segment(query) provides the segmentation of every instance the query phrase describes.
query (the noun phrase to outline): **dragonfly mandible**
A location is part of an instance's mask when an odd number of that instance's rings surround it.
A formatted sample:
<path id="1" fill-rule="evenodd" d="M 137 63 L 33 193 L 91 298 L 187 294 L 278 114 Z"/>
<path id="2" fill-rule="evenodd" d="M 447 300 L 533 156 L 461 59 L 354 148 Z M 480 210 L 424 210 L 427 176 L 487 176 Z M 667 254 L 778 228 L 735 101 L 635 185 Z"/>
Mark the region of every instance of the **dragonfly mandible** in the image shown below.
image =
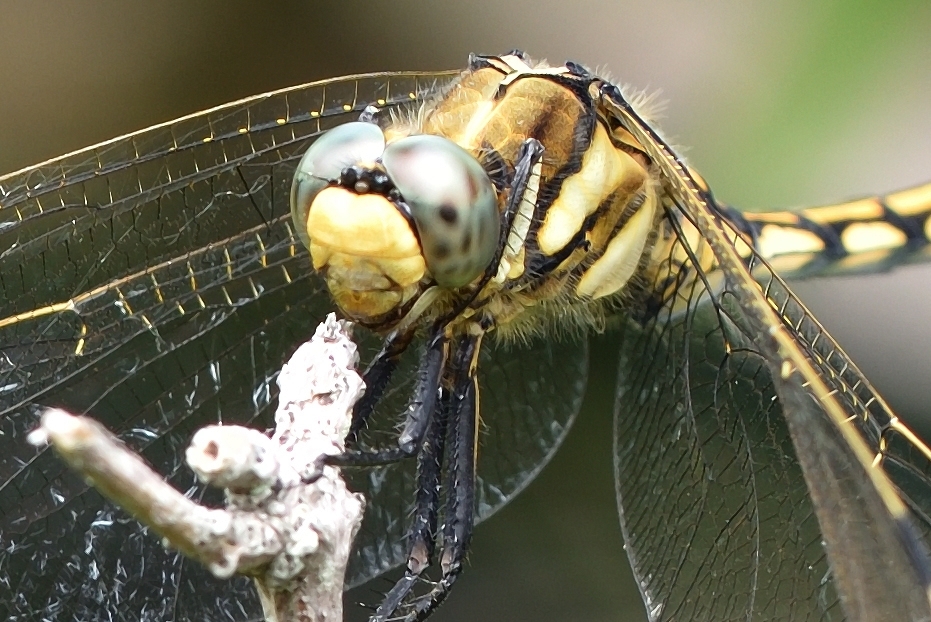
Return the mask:
<path id="1" fill-rule="evenodd" d="M 888 254 L 925 245 L 929 188 L 798 214 L 744 216 L 719 203 L 618 89 L 577 65 L 542 67 L 516 54 L 473 58 L 467 72 L 375 74 L 334 79 L 235 102 L 32 167 L 1 179 L 3 274 L 0 495 L 0 575 L 15 595 L 3 613 L 26 620 L 39 611 L 47 618 L 203 619 L 221 615 L 256 620 L 258 604 L 247 583 L 219 583 L 177 557 L 59 465 L 53 456 L 20 443 L 39 405 L 60 405 L 101 418 L 180 488 L 204 495 L 180 463 L 183 444 L 203 422 L 266 422 L 274 399 L 276 369 L 332 305 L 301 241 L 317 237 L 291 222 L 289 203 L 295 167 L 317 138 L 359 120 L 382 130 L 389 145 L 433 122 L 433 133 L 447 136 L 493 101 L 513 104 L 505 119 L 539 110 L 522 90 L 547 92 L 564 116 L 540 122 L 539 135 L 499 131 L 500 141 L 456 139 L 480 162 L 498 200 L 502 221 L 493 254 L 462 280 L 435 249 L 394 305 L 377 307 L 344 288 L 343 310 L 379 330 L 403 329 L 387 350 L 398 363 L 360 433 L 364 447 L 398 448 L 396 427 L 415 388 L 422 403 L 429 357 L 447 364 L 434 380 L 451 396 L 456 378 L 480 387 L 482 423 L 476 466 L 467 459 L 445 464 L 445 471 L 476 472 L 473 489 L 441 484 L 447 510 L 428 505 L 423 546 L 467 506 L 459 531 L 438 539 L 450 560 L 461 561 L 470 528 L 510 500 L 554 454 L 577 413 L 587 378 L 586 332 L 611 328 L 623 333 L 616 415 L 617 484 L 625 538 L 647 608 L 654 619 L 807 618 L 907 616 L 926 610 L 927 453 L 766 263 L 767 258 L 791 274 L 842 265 L 859 251 Z M 370 500 L 349 581 L 356 584 L 408 559 L 409 514 L 426 470 L 411 459 L 357 471 L 355 481 Z M 310 176 L 358 195 L 382 194 L 396 204 L 416 191 L 402 181 L 372 191 L 375 156 L 338 164 L 334 179 L 312 168 Z M 408 585 L 426 589 L 427 595 L 401 589 L 389 608 L 417 617 L 441 600 L 459 567 L 443 563 L 439 586 L 420 580 L 424 556 L 408 566 Z M 592 205 L 590 187 L 610 160 L 618 186 L 606 187 Z M 437 241 L 413 208 L 408 210 L 418 245 Z M 470 89 L 483 95 L 465 115 L 456 94 Z M 459 442 L 476 432 L 477 418 L 460 416 Z M 361 163 L 365 190 L 340 175 Z M 611 242 L 639 227 L 632 252 Z M 551 213 L 564 219 L 547 234 L 540 233 Z M 510 307 L 489 294 L 507 290 Z M 576 198 L 552 207 L 574 186 Z"/>

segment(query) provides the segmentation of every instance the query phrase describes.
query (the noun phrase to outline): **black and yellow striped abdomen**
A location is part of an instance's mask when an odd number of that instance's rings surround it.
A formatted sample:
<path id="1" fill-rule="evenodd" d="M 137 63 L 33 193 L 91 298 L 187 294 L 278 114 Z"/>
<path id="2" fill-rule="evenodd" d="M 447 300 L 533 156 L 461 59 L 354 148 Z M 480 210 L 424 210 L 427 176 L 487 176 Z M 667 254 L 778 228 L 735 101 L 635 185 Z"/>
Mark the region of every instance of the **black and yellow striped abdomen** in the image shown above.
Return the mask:
<path id="1" fill-rule="evenodd" d="M 835 204 L 792 211 L 766 212 L 761 213 L 745 212 L 739 217 L 746 222 L 746 230 L 752 237 L 759 252 L 784 276 L 808 276 L 818 274 L 859 273 L 885 270 L 899 263 L 928 259 L 931 236 L 931 183 L 880 196 L 867 197 Z"/>

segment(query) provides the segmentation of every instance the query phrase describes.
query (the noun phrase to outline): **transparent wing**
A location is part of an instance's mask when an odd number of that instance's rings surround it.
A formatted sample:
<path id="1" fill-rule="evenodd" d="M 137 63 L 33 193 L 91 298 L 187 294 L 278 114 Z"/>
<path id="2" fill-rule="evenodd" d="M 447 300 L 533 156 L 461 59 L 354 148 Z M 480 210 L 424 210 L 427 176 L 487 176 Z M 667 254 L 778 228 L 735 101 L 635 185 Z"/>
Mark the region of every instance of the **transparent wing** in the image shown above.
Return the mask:
<path id="1" fill-rule="evenodd" d="M 0 589 L 12 596 L 0 600 L 0 618 L 15 620 L 150 620 L 261 619 L 261 609 L 249 580 L 221 581 L 170 550 L 63 467 L 51 450 L 33 448 L 24 441 L 41 407 L 57 405 L 94 415 L 138 451 L 179 489 L 218 506 L 220 495 L 199 485 L 180 459 L 194 430 L 215 421 L 272 426 L 278 369 L 331 307 L 288 223 L 290 181 L 296 161 L 319 132 L 356 117 L 366 105 L 401 106 L 444 85 L 455 73 L 436 74 L 385 74 L 337 79 L 252 98 L 106 143 L 0 179 L 0 448 Z M 490 516 L 532 479 L 561 442 L 578 409 L 588 375 L 586 342 L 544 342 L 508 347 L 487 340 L 479 371 L 484 427 L 479 461 L 478 518 Z M 350 580 L 357 584 L 401 562 L 412 494 L 412 462 L 354 474 L 354 483 L 370 499 L 350 570 Z M 400 369 L 370 433 L 390 444 L 410 392 L 409 375 Z M 407 356 L 408 369 L 418 358 L 416 346 Z M 558 369 L 557 382 L 544 371 Z"/>
<path id="2" fill-rule="evenodd" d="M 218 619 L 222 614 L 241 619 L 261 611 L 245 581 L 231 585 L 211 579 L 202 569 L 169 551 L 61 466 L 50 450 L 32 448 L 24 441 L 40 407 L 56 405 L 95 416 L 137 450 L 178 488 L 196 496 L 205 494 L 179 460 L 194 429 L 217 420 L 270 426 L 277 371 L 296 346 L 306 339 L 330 305 L 288 223 L 290 179 L 297 159 L 321 131 L 357 117 L 365 105 L 405 105 L 451 79 L 448 74 L 375 74 L 319 82 L 240 101 L 83 150 L 0 178 L 0 586 L 13 597 L 0 599 L 0 617 L 7 619 Z"/>
<path id="3" fill-rule="evenodd" d="M 735 334 L 731 309 L 722 321 L 704 289 L 689 292 L 689 312 L 676 319 L 665 313 L 641 326 L 630 322 L 624 329 L 615 417 L 616 483 L 626 546 L 651 619 L 760 620 L 820 620 L 843 619 L 807 488 L 765 363 Z"/>
<path id="4" fill-rule="evenodd" d="M 478 367 L 481 422 L 477 465 L 476 522 L 486 519 L 515 496 L 539 473 L 561 444 L 580 408 L 588 376 L 588 348 L 586 340 L 568 338 L 561 340 L 539 339 L 527 343 L 505 344 L 489 339 L 484 342 Z M 365 492 L 368 502 L 361 529 L 356 538 L 347 578 L 350 586 L 358 585 L 405 560 L 407 553 L 405 540 L 415 497 L 415 460 L 406 461 L 377 469 L 361 469 L 350 475 L 355 488 Z M 384 447 L 396 442 L 397 430 L 412 387 L 409 382 L 394 383 L 379 406 L 365 437 L 366 443 Z M 395 373 L 396 378 L 413 379 L 420 348 L 413 348 Z"/>
<path id="5" fill-rule="evenodd" d="M 681 284 L 673 298 L 625 327 L 617 397 L 615 431 L 618 499 L 628 552 L 651 620 L 712 619 L 872 620 L 924 619 L 928 616 L 926 532 L 931 483 L 927 449 L 901 427 L 861 374 L 782 282 L 752 252 L 746 265 L 734 250 L 743 242 L 709 207 L 710 203 L 657 136 L 644 127 L 621 99 L 609 102 L 621 122 L 646 146 L 662 171 L 669 195 L 666 224 L 677 239 L 651 289 L 662 293 L 677 278 Z M 704 275 L 697 259 L 711 253 L 716 265 Z"/>

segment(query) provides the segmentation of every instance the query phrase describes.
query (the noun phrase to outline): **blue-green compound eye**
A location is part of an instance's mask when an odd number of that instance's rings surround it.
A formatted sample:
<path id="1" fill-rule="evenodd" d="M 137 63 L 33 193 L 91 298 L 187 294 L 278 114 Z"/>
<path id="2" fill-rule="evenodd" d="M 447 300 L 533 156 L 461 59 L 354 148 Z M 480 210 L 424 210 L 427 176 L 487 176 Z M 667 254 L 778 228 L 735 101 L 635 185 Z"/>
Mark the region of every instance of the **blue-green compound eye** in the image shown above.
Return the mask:
<path id="1" fill-rule="evenodd" d="M 450 140 L 432 135 L 416 135 L 403 138 L 385 147 L 382 161 L 388 175 L 409 207 L 418 230 L 425 261 L 430 272 L 439 285 L 450 288 L 461 287 L 471 282 L 485 271 L 495 254 L 500 234 L 500 219 L 495 190 L 486 172 L 472 155 Z"/>
<path id="2" fill-rule="evenodd" d="M 306 230 L 307 213 L 316 195 L 331 182 L 336 180 L 345 168 L 360 163 L 374 163 L 382 154 L 385 148 L 385 138 L 380 128 L 376 124 L 360 122 L 351 122 L 336 127 L 322 134 L 308 149 L 300 160 L 293 179 L 290 198 L 292 217 L 296 229 L 305 246 L 309 246 Z"/>

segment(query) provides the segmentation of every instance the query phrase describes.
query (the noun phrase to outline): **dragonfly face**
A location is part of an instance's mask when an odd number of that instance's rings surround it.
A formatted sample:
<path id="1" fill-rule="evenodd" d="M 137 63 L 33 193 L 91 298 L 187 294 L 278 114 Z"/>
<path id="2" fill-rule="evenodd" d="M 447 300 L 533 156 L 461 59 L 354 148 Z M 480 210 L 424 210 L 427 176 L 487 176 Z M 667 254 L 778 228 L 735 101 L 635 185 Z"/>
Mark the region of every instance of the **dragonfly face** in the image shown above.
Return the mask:
<path id="1" fill-rule="evenodd" d="M 466 285 L 478 277 L 494 256 L 498 240 L 499 219 L 496 194 L 489 177 L 469 153 L 451 141 L 429 134 L 406 137 L 386 147 L 384 134 L 372 123 L 353 123 L 334 129 L 311 147 L 299 163 L 292 189 L 292 216 L 310 250 L 315 269 L 326 275 L 329 290 L 344 314 L 365 324 L 393 324 L 392 319 L 407 310 L 425 292 L 428 266 L 430 279 L 440 287 L 453 288 Z M 374 162 L 374 168 L 345 164 L 366 161 Z"/>
<path id="2" fill-rule="evenodd" d="M 260 608 L 245 583 L 216 582 L 168 551 L 62 469 L 52 455 L 19 443 L 40 405 L 61 405 L 102 418 L 181 488 L 202 494 L 179 463 L 182 447 L 197 426 L 211 421 L 268 421 L 277 369 L 330 305 L 325 286 L 345 313 L 388 336 L 368 373 L 369 389 L 353 430 L 360 448 L 397 462 L 354 471 L 354 481 L 370 502 L 349 578 L 358 583 L 406 560 L 407 575 L 378 614 L 422 615 L 442 597 L 459 570 L 473 523 L 501 507 L 534 476 L 559 444 L 577 412 L 587 377 L 585 338 L 568 329 L 559 340 L 544 336 L 551 325 L 603 328 L 609 320 L 622 332 L 615 424 L 617 490 L 628 551 L 650 615 L 655 619 L 921 619 L 927 612 L 928 453 L 893 418 L 882 400 L 766 264 L 757 249 L 764 230 L 805 231 L 805 243 L 771 251 L 798 269 L 844 254 L 843 232 L 852 225 L 895 227 L 913 246 L 927 242 L 928 188 L 893 195 L 843 218 L 743 217 L 717 202 L 615 88 L 577 66 L 537 67 L 517 54 L 475 59 L 465 74 L 388 74 L 339 79 L 247 100 L 102 145 L 1 179 L 3 285 L 0 495 L 0 576 L 16 596 L 0 610 L 15 619 L 50 618 L 258 619 Z M 436 585 L 418 582 L 432 560 L 439 565 Z M 395 428 L 410 402 L 415 405 L 399 437 Z M 478 411 L 484 428 L 475 449 Z M 443 175 L 422 174 L 434 164 Z"/>

